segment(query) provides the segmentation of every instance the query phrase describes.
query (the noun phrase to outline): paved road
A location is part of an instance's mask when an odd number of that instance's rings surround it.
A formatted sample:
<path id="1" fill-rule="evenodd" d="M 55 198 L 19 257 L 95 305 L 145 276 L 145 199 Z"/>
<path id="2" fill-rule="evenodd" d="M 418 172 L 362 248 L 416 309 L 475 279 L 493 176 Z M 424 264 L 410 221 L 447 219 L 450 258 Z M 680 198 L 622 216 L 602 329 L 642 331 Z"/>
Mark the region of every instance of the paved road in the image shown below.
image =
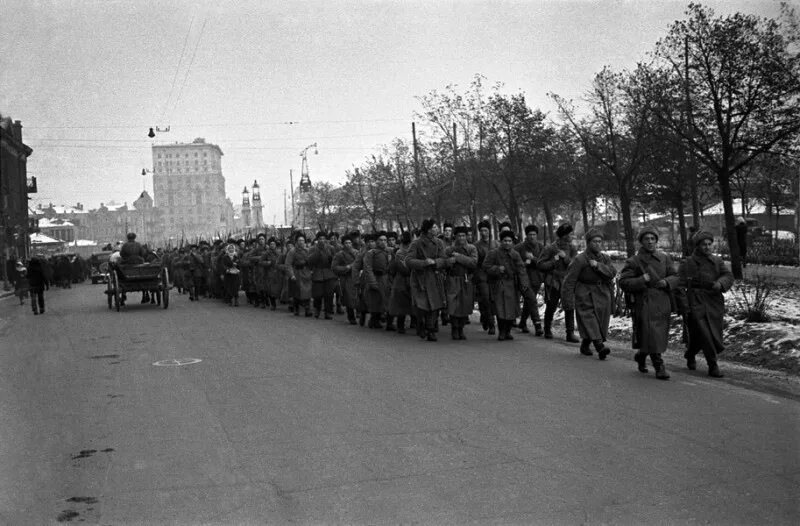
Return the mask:
<path id="1" fill-rule="evenodd" d="M 607 362 L 579 356 L 576 348 L 527 336 L 501 343 L 468 326 L 468 342 L 423 343 L 418 338 L 353 327 L 342 322 L 295 318 L 286 312 L 227 307 L 215 302 L 190 303 L 185 296 L 174 296 L 169 310 L 133 304 L 122 314 L 107 310 L 99 286 L 85 285 L 49 293 L 47 314 L 35 317 L 12 298 L 0 300 L 0 521 L 7 524 L 180 524 L 389 523 L 458 524 L 798 524 L 800 476 L 800 401 L 679 370 L 668 383 L 637 373 L 628 353 L 617 349 Z M 194 365 L 153 366 L 159 359 L 202 359 Z"/>

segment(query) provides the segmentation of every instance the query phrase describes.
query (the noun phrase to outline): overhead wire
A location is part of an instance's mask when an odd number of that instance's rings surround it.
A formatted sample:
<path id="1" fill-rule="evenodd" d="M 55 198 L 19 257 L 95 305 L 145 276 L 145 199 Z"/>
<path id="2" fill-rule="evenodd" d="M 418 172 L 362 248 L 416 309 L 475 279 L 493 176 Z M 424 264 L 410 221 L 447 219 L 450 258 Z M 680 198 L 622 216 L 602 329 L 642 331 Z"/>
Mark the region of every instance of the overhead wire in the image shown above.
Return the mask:
<path id="1" fill-rule="evenodd" d="M 184 89 L 188 81 L 189 75 L 195 59 L 197 51 L 202 40 L 204 30 L 206 26 L 208 19 L 206 17 L 200 30 L 196 44 L 189 64 L 186 70 L 184 81 L 178 94 L 173 105 L 173 112 L 177 109 L 179 103 Z"/>
<path id="2" fill-rule="evenodd" d="M 170 123 L 175 127 L 244 127 L 249 126 L 282 125 L 317 124 L 340 123 L 357 123 L 380 122 L 408 122 L 409 118 L 379 118 L 377 119 L 358 119 L 324 120 L 284 121 L 270 121 L 231 123 Z M 70 125 L 41 126 L 31 125 L 26 125 L 26 130 L 41 129 L 135 129 L 145 127 L 146 123 L 134 125 L 86 125 L 82 126 Z"/>
<path id="3" fill-rule="evenodd" d="M 190 23 L 183 45 L 181 53 L 173 78 L 171 87 L 167 98 L 164 104 L 163 110 L 161 116 L 161 120 L 163 121 L 166 114 L 167 109 L 174 90 L 175 84 L 178 76 L 185 52 L 193 24 L 196 14 L 193 14 Z"/>

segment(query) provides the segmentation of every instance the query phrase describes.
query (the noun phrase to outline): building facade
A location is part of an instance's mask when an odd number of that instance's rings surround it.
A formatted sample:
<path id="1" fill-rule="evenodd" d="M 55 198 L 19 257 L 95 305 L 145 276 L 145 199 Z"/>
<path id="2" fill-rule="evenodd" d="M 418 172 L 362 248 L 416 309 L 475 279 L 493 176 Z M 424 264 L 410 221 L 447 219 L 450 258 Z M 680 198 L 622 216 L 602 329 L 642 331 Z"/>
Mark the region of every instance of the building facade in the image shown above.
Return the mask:
<path id="1" fill-rule="evenodd" d="M 31 155 L 33 150 L 22 142 L 22 121 L 12 121 L 11 118 L 0 115 L 0 250 L 3 254 L 4 262 L 10 259 L 26 259 L 29 255 L 29 236 L 36 227 L 28 215 L 28 194 L 36 192 L 35 179 L 27 177 L 27 158 Z M 1 271 L 3 280 L 7 280 L 5 263 Z"/>
<path id="2" fill-rule="evenodd" d="M 227 232 L 232 226 L 233 208 L 225 193 L 225 180 L 222 174 L 221 161 L 223 154 L 219 146 L 205 142 L 204 138 L 197 138 L 191 143 L 178 143 L 152 146 L 153 171 L 154 206 L 163 212 L 162 220 L 165 236 L 168 240 L 193 239 L 199 237 L 207 238 L 219 232 Z"/>

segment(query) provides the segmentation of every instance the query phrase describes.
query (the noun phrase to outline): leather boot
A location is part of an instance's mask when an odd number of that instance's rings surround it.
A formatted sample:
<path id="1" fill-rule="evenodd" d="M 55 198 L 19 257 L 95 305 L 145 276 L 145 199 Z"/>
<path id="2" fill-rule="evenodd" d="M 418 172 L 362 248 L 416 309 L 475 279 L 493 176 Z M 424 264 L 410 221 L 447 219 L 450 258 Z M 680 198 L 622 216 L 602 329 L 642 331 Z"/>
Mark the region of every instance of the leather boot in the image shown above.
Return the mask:
<path id="1" fill-rule="evenodd" d="M 684 354 L 684 358 L 686 359 L 687 367 L 690 370 L 696 370 L 696 365 L 697 367 L 695 356 L 687 350 Z"/>
<path id="2" fill-rule="evenodd" d="M 647 355 L 639 352 L 634 353 L 634 359 L 636 362 L 638 367 L 638 371 L 642 373 L 648 373 L 649 371 L 646 365 L 646 361 Z"/>
<path id="3" fill-rule="evenodd" d="M 366 321 L 366 312 L 362 311 L 359 315 L 359 325 L 363 327 L 365 325 Z"/>
<path id="4" fill-rule="evenodd" d="M 709 367 L 708 376 L 714 378 L 723 378 L 724 374 L 719 369 L 718 365 L 719 364 L 713 363 L 709 365 Z"/>
<path id="5" fill-rule="evenodd" d="M 535 336 L 540 337 L 544 335 L 544 330 L 543 332 L 542 326 L 540 322 L 535 322 L 534 326 L 535 330 Z"/>
<path id="6" fill-rule="evenodd" d="M 498 319 L 497 321 L 497 325 L 498 341 L 503 341 L 506 339 L 505 326 L 505 321 L 503 320 Z"/>
<path id="7" fill-rule="evenodd" d="M 520 319 L 518 326 L 522 333 L 529 333 L 530 331 L 527 326 L 527 314 L 525 313 L 524 312 Z"/>
<path id="8" fill-rule="evenodd" d="M 451 338 L 454 340 L 459 340 L 458 327 L 456 327 L 454 323 L 451 326 Z"/>
<path id="9" fill-rule="evenodd" d="M 593 344 L 598 354 L 599 360 L 605 360 L 608 355 L 609 355 L 611 351 L 608 347 L 603 344 L 602 340 L 593 340 Z"/>
<path id="10" fill-rule="evenodd" d="M 493 317 L 490 317 L 487 324 L 488 328 L 487 334 L 490 335 L 495 335 L 496 331 L 496 327 L 495 322 Z"/>
<path id="11" fill-rule="evenodd" d="M 396 327 L 393 323 L 393 316 L 387 315 L 386 320 L 386 325 L 385 330 L 388 331 L 396 331 Z"/>
<path id="12" fill-rule="evenodd" d="M 552 328 L 553 312 L 548 312 L 549 308 L 545 312 L 544 327 L 544 338 L 549 339 L 553 339 Z"/>
<path id="13" fill-rule="evenodd" d="M 593 355 L 593 352 L 590 347 L 591 341 L 592 340 L 587 339 L 583 339 L 581 342 L 580 348 L 579 350 L 580 354 L 584 355 L 589 356 Z"/>
<path id="14" fill-rule="evenodd" d="M 459 327 L 459 339 L 461 340 L 465 340 L 467 339 L 464 333 L 464 329 L 463 327 Z"/>
<path id="15" fill-rule="evenodd" d="M 396 332 L 399 334 L 405 334 L 406 330 L 405 329 L 405 315 L 401 315 L 397 317 L 396 327 Z"/>
<path id="16" fill-rule="evenodd" d="M 572 343 L 578 343 L 581 341 L 574 335 L 575 327 L 574 310 L 570 309 L 565 309 L 565 322 L 566 336 L 565 341 Z"/>
<path id="17" fill-rule="evenodd" d="M 659 354 L 653 353 L 655 354 L 651 354 L 651 360 L 656 370 L 656 378 L 662 380 L 667 380 L 671 377 L 667 371 L 663 360 Z"/>

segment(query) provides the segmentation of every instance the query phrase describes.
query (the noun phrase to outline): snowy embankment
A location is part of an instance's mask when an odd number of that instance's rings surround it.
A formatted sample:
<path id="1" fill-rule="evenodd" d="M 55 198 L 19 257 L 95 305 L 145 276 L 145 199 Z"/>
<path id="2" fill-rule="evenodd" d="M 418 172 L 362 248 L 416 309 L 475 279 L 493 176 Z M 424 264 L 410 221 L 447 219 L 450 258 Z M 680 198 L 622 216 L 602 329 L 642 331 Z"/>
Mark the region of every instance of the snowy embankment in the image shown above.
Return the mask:
<path id="1" fill-rule="evenodd" d="M 724 342 L 727 350 L 719 357 L 723 360 L 743 363 L 800 375 L 800 285 L 792 283 L 774 284 L 772 296 L 767 312 L 771 319 L 767 322 L 749 323 L 741 319 L 741 314 L 736 310 L 742 295 L 742 287 L 738 286 L 725 295 L 727 311 L 724 322 Z M 631 327 L 631 318 L 612 317 L 609 332 L 609 338 L 630 343 Z M 673 316 L 670 332 L 670 352 L 683 352 L 685 346 L 682 342 L 682 324 L 679 316 Z"/>

